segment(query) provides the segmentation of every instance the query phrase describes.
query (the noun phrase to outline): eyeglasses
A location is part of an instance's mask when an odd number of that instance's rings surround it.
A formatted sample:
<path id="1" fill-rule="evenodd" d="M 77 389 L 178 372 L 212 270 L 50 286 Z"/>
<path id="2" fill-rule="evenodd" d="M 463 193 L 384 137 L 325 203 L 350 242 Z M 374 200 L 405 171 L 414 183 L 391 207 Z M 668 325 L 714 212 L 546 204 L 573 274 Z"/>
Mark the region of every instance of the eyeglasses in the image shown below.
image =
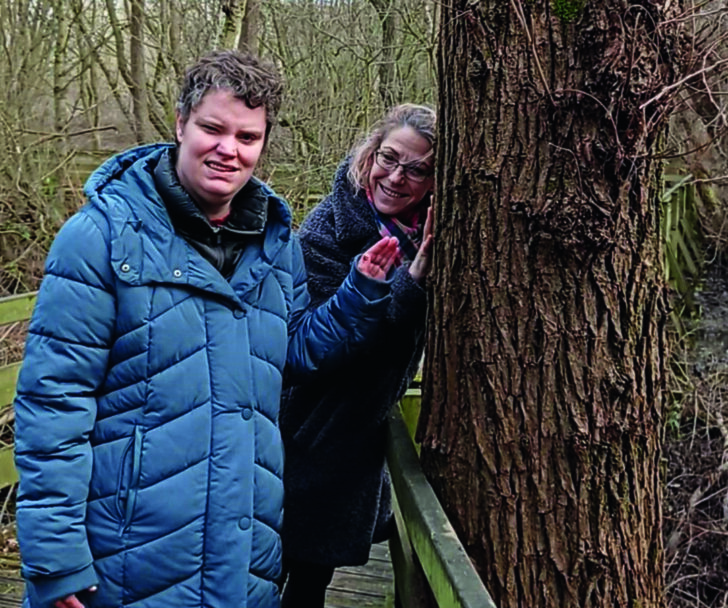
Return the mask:
<path id="1" fill-rule="evenodd" d="M 433 170 L 419 163 L 401 163 L 396 156 L 391 153 L 386 151 L 378 150 L 375 154 L 375 161 L 378 166 L 388 171 L 392 172 L 396 171 L 397 167 L 401 167 L 404 177 L 410 181 L 420 183 L 432 175 Z"/>

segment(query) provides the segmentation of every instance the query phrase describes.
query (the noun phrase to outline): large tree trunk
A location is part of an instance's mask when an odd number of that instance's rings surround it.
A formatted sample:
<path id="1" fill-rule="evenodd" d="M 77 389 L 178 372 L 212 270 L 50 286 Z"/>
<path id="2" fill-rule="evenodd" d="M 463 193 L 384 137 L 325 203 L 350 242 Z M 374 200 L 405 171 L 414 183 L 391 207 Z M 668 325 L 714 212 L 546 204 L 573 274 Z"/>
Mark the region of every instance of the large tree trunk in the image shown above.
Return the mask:
<path id="1" fill-rule="evenodd" d="M 659 162 L 652 157 L 674 96 L 654 97 L 677 78 L 672 63 L 679 59 L 678 20 L 681 2 L 665 0 L 595 0 L 589 1 L 457 0 L 442 5 L 439 57 L 440 81 L 434 294 L 430 317 L 420 437 L 425 470 L 498 607 L 650 607 L 663 606 L 660 468 L 666 349 L 666 317 L 655 185 Z"/>

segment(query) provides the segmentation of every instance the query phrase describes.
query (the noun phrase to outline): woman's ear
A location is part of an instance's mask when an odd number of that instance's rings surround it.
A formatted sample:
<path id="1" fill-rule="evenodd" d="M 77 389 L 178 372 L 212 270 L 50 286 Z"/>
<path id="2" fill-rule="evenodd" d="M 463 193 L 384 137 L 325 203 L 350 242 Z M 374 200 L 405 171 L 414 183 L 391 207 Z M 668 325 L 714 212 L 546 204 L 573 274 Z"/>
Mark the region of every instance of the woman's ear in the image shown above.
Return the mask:
<path id="1" fill-rule="evenodd" d="M 185 123 L 180 114 L 179 111 L 176 111 L 175 116 L 175 141 L 178 145 L 181 141 L 183 136 Z"/>

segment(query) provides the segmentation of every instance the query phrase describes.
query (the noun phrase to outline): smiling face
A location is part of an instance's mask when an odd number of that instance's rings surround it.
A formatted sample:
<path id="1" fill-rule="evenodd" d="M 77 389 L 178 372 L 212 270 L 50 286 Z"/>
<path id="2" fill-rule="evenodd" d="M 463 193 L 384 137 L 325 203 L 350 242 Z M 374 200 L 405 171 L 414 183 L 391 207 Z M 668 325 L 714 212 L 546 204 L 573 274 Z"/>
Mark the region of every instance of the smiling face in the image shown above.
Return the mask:
<path id="1" fill-rule="evenodd" d="M 407 178 L 399 165 L 392 171 L 383 168 L 373 161 L 368 180 L 368 187 L 375 207 L 380 213 L 393 216 L 400 215 L 414 209 L 432 189 L 434 180 L 431 175 L 418 183 Z M 396 159 L 403 165 L 419 164 L 431 174 L 433 160 L 432 155 L 432 148 L 429 142 L 410 127 L 401 127 L 390 132 L 380 145 L 379 150 Z"/>
<path id="2" fill-rule="evenodd" d="M 264 147 L 266 130 L 266 109 L 262 106 L 252 109 L 241 100 L 236 98 L 227 90 L 212 90 L 205 95 L 199 105 L 192 110 L 187 120 L 183 121 L 178 114 L 176 122 L 176 133 L 178 144 L 176 170 L 181 184 L 211 220 L 228 215 L 231 200 L 251 178 Z"/>

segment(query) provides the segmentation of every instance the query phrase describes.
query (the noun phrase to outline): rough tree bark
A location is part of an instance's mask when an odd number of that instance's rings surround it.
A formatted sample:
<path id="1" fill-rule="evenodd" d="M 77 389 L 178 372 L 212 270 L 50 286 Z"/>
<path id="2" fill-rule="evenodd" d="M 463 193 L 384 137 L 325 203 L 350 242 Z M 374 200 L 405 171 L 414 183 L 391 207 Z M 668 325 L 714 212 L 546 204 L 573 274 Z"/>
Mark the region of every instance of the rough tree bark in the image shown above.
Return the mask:
<path id="1" fill-rule="evenodd" d="M 457 0 L 442 5 L 439 55 L 440 85 L 436 203 L 436 246 L 420 435 L 425 470 L 498 607 L 654 607 L 663 606 L 660 467 L 666 350 L 666 319 L 655 187 L 659 162 L 652 159 L 674 96 L 659 93 L 678 78 L 680 0 Z"/>

